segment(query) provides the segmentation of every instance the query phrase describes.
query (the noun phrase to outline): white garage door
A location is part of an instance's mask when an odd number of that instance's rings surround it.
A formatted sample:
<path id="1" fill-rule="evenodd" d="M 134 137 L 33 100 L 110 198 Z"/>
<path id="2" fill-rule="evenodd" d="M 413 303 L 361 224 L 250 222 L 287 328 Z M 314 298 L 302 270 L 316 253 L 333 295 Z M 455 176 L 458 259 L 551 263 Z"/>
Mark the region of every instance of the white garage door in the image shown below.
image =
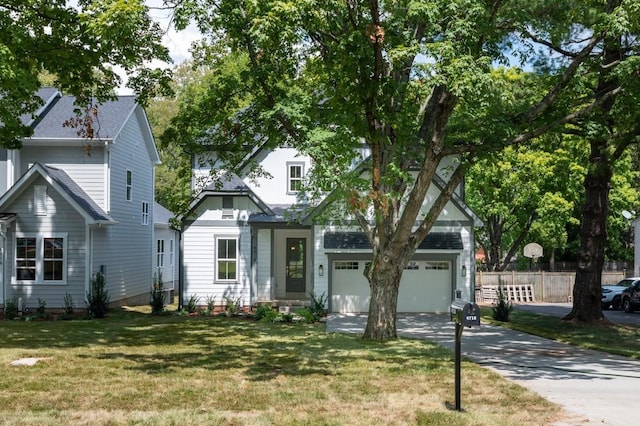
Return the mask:
<path id="1" fill-rule="evenodd" d="M 398 298 L 398 312 L 448 312 L 452 297 L 452 274 L 450 261 L 411 261 L 404 271 L 400 286 Z M 346 313 L 367 312 L 369 304 L 369 284 L 363 273 L 367 261 L 332 261 L 332 285 L 331 306 L 333 312 Z"/>

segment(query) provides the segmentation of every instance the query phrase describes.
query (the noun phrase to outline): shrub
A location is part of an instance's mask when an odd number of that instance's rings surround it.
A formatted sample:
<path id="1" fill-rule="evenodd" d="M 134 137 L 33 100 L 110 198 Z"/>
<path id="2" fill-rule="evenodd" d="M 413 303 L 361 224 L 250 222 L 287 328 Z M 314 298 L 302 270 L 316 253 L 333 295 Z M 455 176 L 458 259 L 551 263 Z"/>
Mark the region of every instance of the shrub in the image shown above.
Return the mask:
<path id="1" fill-rule="evenodd" d="M 214 312 L 215 308 L 215 304 L 216 296 L 214 295 L 208 295 L 206 299 L 207 311 L 207 313 L 211 314 Z"/>
<path id="2" fill-rule="evenodd" d="M 4 310 L 5 318 L 8 320 L 12 320 L 18 318 L 19 314 L 18 309 L 18 302 L 16 298 L 15 298 L 10 299 L 5 301 Z"/>
<path id="3" fill-rule="evenodd" d="M 309 309 L 318 318 L 323 317 L 326 313 L 325 305 L 328 299 L 325 293 L 322 293 L 318 299 L 314 292 L 309 293 L 311 300 L 311 305 Z"/>
<path id="4" fill-rule="evenodd" d="M 69 319 L 73 318 L 75 305 L 74 304 L 73 299 L 70 293 L 67 292 L 65 295 L 63 305 L 64 303 L 64 314 L 59 318 L 64 319 Z"/>
<path id="5" fill-rule="evenodd" d="M 278 314 L 271 306 L 265 305 L 261 305 L 256 308 L 254 315 L 254 319 L 266 322 L 273 322 L 278 315 Z"/>
<path id="6" fill-rule="evenodd" d="M 165 303 L 165 298 L 162 277 L 162 273 L 157 273 L 159 274 L 154 274 L 154 281 L 152 287 L 150 302 L 152 313 L 160 313 L 164 311 Z"/>
<path id="7" fill-rule="evenodd" d="M 36 316 L 39 318 L 48 318 L 48 314 L 46 312 L 46 301 L 40 298 L 38 298 L 38 307 L 36 310 Z"/>
<path id="8" fill-rule="evenodd" d="M 513 308 L 512 302 L 508 300 L 506 296 L 503 291 L 502 287 L 500 286 L 497 293 L 497 300 L 496 305 L 492 307 L 493 315 L 492 314 L 493 319 L 498 321 L 505 322 L 509 322 L 509 316 Z"/>
<path id="9" fill-rule="evenodd" d="M 314 312 L 313 312 L 311 308 L 298 308 L 295 313 L 306 323 L 314 323 L 318 321 L 320 317 Z"/>
<path id="10" fill-rule="evenodd" d="M 190 296 L 187 306 L 187 311 L 190 313 L 195 313 L 197 309 L 198 301 L 199 303 L 200 298 L 194 294 Z"/>
<path id="11" fill-rule="evenodd" d="M 106 285 L 105 275 L 99 272 L 91 279 L 91 288 L 90 292 L 87 296 L 89 307 L 89 314 L 95 318 L 104 318 L 108 311 L 108 305 L 110 298 L 108 291 L 105 289 Z M 73 315 L 73 303 L 71 299 L 71 310 L 70 315 Z M 65 312 L 67 311 L 66 306 L 67 306 L 65 297 Z"/>
<path id="12" fill-rule="evenodd" d="M 227 316 L 232 316 L 237 315 L 240 309 L 241 305 L 241 298 L 238 298 L 234 299 L 229 297 L 225 297 L 225 312 Z"/>

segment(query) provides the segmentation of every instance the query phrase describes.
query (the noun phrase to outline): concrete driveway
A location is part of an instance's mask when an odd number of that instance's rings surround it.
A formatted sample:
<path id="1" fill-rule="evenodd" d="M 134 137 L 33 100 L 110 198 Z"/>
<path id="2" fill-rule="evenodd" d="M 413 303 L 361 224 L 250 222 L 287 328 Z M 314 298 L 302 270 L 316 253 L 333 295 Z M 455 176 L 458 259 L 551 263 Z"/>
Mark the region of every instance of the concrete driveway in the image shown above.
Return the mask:
<path id="1" fill-rule="evenodd" d="M 463 333 L 461 348 L 464 356 L 537 393 L 547 399 L 563 406 L 567 412 L 575 415 L 575 421 L 562 425 L 576 425 L 591 422 L 603 425 L 625 425 L 636 424 L 638 417 L 637 394 L 640 387 L 640 361 L 579 348 L 496 326 L 483 324 L 479 327 L 467 328 Z M 398 318 L 398 334 L 405 337 L 427 339 L 453 351 L 455 342 L 454 325 L 447 314 L 401 314 Z M 367 315 L 353 315 L 331 314 L 327 320 L 327 332 L 363 333 Z M 460 398 L 464 409 L 464 393 Z M 461 377 L 464 382 L 464 370 Z"/>

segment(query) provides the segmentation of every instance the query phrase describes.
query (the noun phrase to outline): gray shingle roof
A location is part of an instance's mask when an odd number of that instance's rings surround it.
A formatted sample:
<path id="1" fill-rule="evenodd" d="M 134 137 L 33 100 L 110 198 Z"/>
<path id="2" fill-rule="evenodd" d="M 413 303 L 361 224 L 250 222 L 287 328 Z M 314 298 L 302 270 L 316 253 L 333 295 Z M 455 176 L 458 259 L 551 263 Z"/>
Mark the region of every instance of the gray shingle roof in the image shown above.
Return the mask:
<path id="1" fill-rule="evenodd" d="M 64 126 L 64 123 L 76 116 L 75 111 L 77 107 L 74 103 L 75 98 L 71 96 L 58 96 L 40 112 L 39 117 L 33 122 L 34 132 L 32 138 L 53 138 L 76 139 L 80 138 L 77 128 Z M 134 96 L 119 96 L 117 100 L 98 105 L 97 110 L 97 115 L 93 118 L 94 138 L 101 138 L 110 139 L 116 137 L 137 104 Z M 43 88 L 37 94 L 46 101 L 56 92 L 54 88 Z"/>
<path id="2" fill-rule="evenodd" d="M 371 245 L 363 232 L 326 232 L 324 236 L 324 249 L 371 249 Z M 420 243 L 418 249 L 456 250 L 463 250 L 462 238 L 460 233 L 452 232 L 433 232 L 428 234 L 426 238 Z"/>

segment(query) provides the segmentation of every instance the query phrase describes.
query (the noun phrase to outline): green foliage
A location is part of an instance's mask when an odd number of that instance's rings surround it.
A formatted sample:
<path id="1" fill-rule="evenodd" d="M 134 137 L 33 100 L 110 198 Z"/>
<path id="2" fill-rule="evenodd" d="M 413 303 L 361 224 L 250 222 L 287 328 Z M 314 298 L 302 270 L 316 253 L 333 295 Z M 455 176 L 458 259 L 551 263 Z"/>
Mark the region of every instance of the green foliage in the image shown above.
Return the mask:
<path id="1" fill-rule="evenodd" d="M 36 316 L 39 318 L 43 319 L 48 317 L 49 316 L 46 311 L 46 302 L 44 299 L 38 298 L 38 307 L 36 310 Z"/>
<path id="2" fill-rule="evenodd" d="M 235 298 L 225 296 L 224 310 L 225 314 L 230 317 L 236 315 L 240 312 L 241 306 L 241 297 Z"/>
<path id="3" fill-rule="evenodd" d="M 18 302 L 17 298 L 11 298 L 13 299 L 6 300 L 4 306 L 4 313 L 5 319 L 10 320 L 12 320 L 18 318 L 19 314 L 18 309 Z"/>
<path id="4" fill-rule="evenodd" d="M 508 300 L 503 291 L 503 287 L 499 286 L 497 292 L 497 301 L 492 308 L 492 314 L 494 320 L 504 322 L 508 322 L 510 314 L 513 309 L 512 301 Z"/>
<path id="5" fill-rule="evenodd" d="M 106 289 L 106 280 L 105 275 L 99 272 L 91 280 L 90 291 L 87 295 L 89 314 L 95 318 L 104 318 L 108 311 L 108 304 L 110 300 L 109 292 Z"/>
<path id="6" fill-rule="evenodd" d="M 165 297 L 162 277 L 162 273 L 160 272 L 154 275 L 154 279 L 151 292 L 150 302 L 152 313 L 160 313 L 164 311 L 165 305 Z"/>
<path id="7" fill-rule="evenodd" d="M 295 314 L 301 318 L 305 323 L 313 323 L 317 322 L 320 318 L 316 313 L 309 308 L 300 308 L 296 309 Z"/>
<path id="8" fill-rule="evenodd" d="M 189 299 L 188 301 L 187 308 L 187 312 L 190 313 L 195 313 L 200 299 L 201 298 L 194 294 L 192 294 Z"/>
<path id="9" fill-rule="evenodd" d="M 254 319 L 266 322 L 273 322 L 278 315 L 278 314 L 271 306 L 265 305 L 259 305 L 255 310 L 254 315 Z"/>
<path id="10" fill-rule="evenodd" d="M 65 295 L 63 302 L 64 310 L 64 314 L 60 317 L 63 319 L 69 319 L 73 318 L 74 314 L 75 305 L 71 294 L 67 292 Z"/>
<path id="11" fill-rule="evenodd" d="M 215 311 L 216 301 L 216 296 L 214 295 L 209 295 L 206 297 L 207 313 L 211 314 Z"/>
<path id="12" fill-rule="evenodd" d="M 328 298 L 324 292 L 318 297 L 316 296 L 315 292 L 309 293 L 311 300 L 310 308 L 310 312 L 314 314 L 316 317 L 320 318 L 326 315 L 326 309 Z"/>
<path id="13" fill-rule="evenodd" d="M 148 8 L 142 0 L 121 1 L 117 0 L 89 0 L 76 3 L 74 7 L 68 7 L 66 2 L 12 2 L 10 8 L 0 5 L 0 32 L 5 36 L 0 47 L 0 114 L 0 139 L 6 147 L 20 147 L 22 138 L 31 135 L 33 129 L 22 124 L 21 117 L 30 115 L 40 107 L 43 102 L 34 95 L 40 85 L 39 77 L 44 70 L 50 79 L 58 88 L 77 97 L 79 106 L 84 108 L 89 99 L 105 100 L 113 96 L 114 89 L 120 85 L 121 79 L 114 70 L 114 66 L 121 66 L 129 76 L 128 86 L 141 95 L 139 100 L 143 102 L 156 92 L 167 92 L 170 73 L 159 68 L 152 70 L 146 68 L 146 64 L 155 59 L 169 62 L 168 50 L 161 44 L 163 32 L 148 14 Z"/>

